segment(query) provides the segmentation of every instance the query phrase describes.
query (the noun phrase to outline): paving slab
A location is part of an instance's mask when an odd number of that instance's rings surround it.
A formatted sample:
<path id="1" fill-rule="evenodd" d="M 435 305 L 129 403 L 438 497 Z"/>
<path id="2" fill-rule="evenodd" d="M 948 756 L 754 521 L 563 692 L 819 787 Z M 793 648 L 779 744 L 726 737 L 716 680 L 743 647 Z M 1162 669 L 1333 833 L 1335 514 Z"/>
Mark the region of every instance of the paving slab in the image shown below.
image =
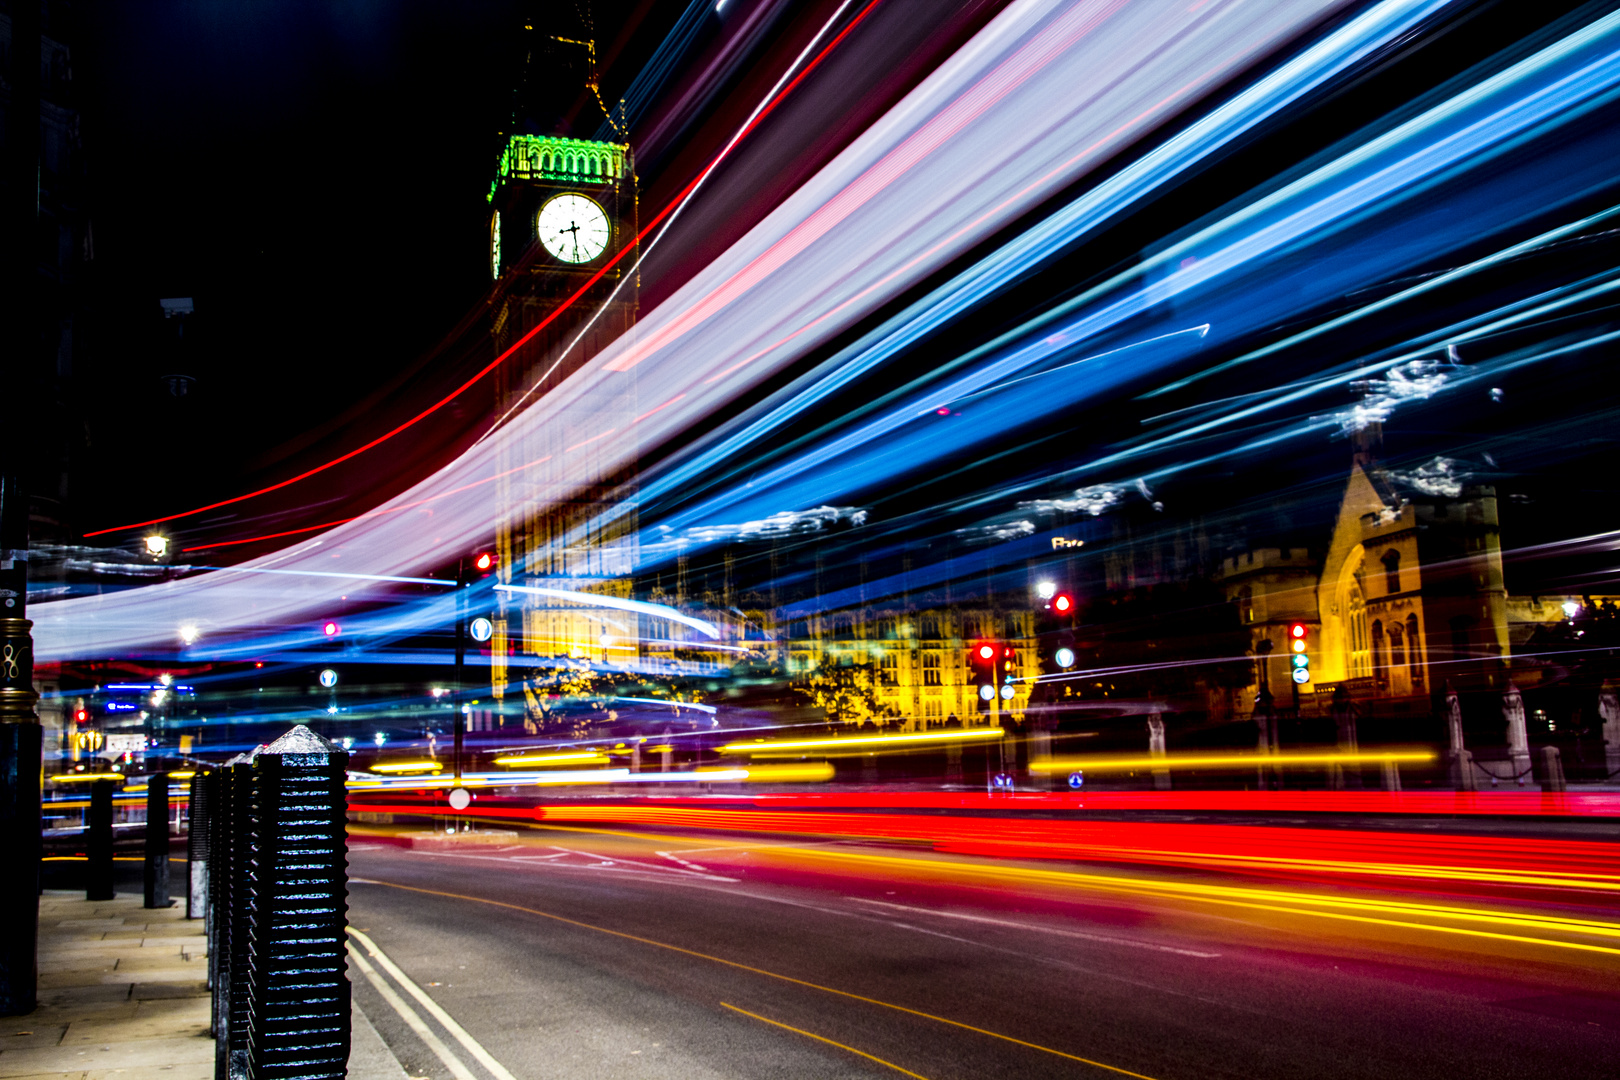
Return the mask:
<path id="1" fill-rule="evenodd" d="M 129 992 L 131 998 L 138 1001 L 145 1000 L 168 999 L 207 995 L 206 980 L 199 981 L 149 982 L 138 982 L 131 985 Z"/>

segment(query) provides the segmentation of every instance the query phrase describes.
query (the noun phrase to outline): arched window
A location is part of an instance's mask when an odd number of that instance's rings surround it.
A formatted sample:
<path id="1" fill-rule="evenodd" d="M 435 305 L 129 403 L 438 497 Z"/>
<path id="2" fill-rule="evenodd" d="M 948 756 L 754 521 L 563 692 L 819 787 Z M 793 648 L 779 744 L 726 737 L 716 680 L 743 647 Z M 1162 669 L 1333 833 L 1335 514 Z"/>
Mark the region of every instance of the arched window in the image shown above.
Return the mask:
<path id="1" fill-rule="evenodd" d="M 592 160 L 592 175 L 599 177 L 602 175 L 602 161 L 600 157 L 594 157 Z"/>
<path id="2" fill-rule="evenodd" d="M 1371 625 L 1371 645 L 1373 672 L 1376 684 L 1380 689 L 1388 687 L 1389 676 L 1384 628 L 1381 620 L 1375 620 Z"/>
<path id="3" fill-rule="evenodd" d="M 1383 555 L 1381 560 L 1385 569 L 1386 589 L 1388 593 L 1393 594 L 1401 591 L 1399 568 L 1400 562 L 1400 555 L 1398 551 L 1391 549 Z"/>
<path id="4" fill-rule="evenodd" d="M 882 656 L 880 662 L 880 683 L 884 686 L 895 686 L 899 685 L 898 670 L 898 655 L 892 651 L 886 651 Z"/>
<path id="5" fill-rule="evenodd" d="M 941 673 L 940 654 L 936 652 L 924 652 L 923 657 L 923 685 L 928 686 L 941 686 Z"/>
<path id="6" fill-rule="evenodd" d="M 1406 630 L 1411 678 L 1414 691 L 1421 691 L 1424 686 L 1424 669 L 1419 632 L 1418 616 L 1414 613 L 1408 616 L 1406 622 Z"/>
<path id="7" fill-rule="evenodd" d="M 552 159 L 549 152 L 542 155 L 541 164 L 541 170 L 547 172 L 552 171 Z"/>
<path id="8" fill-rule="evenodd" d="M 1242 586 L 1237 595 L 1237 605 L 1240 622 L 1245 625 L 1251 624 L 1254 620 L 1253 591 L 1250 586 Z"/>
<path id="9" fill-rule="evenodd" d="M 1399 620 L 1391 623 L 1388 632 L 1391 656 L 1391 670 L 1396 670 L 1406 667 L 1407 658 L 1403 627 Z"/>
<path id="10" fill-rule="evenodd" d="M 920 636 L 926 640 L 935 640 L 941 638 L 940 627 L 940 621 L 937 615 L 925 615 L 920 621 L 921 629 Z"/>
<path id="11" fill-rule="evenodd" d="M 575 160 L 573 154 L 567 154 L 565 160 L 565 167 L 564 171 L 571 173 L 575 171 Z"/>

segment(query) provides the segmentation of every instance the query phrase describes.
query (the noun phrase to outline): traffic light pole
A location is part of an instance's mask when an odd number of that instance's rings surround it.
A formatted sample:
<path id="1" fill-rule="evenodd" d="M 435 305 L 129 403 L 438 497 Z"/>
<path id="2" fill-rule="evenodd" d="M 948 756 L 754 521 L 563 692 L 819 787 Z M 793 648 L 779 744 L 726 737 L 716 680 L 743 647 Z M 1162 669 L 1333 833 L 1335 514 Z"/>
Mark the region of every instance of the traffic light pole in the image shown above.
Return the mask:
<path id="1" fill-rule="evenodd" d="M 465 592 L 468 586 L 466 560 L 464 556 L 458 563 L 456 594 L 455 602 L 456 612 L 454 684 L 453 704 L 454 718 L 453 753 L 454 787 L 461 788 L 465 719 L 463 698 L 464 690 L 463 685 L 467 628 Z"/>

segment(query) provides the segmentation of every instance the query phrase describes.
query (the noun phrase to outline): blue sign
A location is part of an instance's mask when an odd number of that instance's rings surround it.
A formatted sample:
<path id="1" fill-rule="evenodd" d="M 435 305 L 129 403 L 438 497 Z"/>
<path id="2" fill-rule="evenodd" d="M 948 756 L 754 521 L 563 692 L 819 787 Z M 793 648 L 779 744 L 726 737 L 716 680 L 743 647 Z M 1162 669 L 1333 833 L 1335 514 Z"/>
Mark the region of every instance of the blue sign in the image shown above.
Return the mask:
<path id="1" fill-rule="evenodd" d="M 1071 789 L 1078 790 L 1082 788 L 1084 782 L 1083 775 L 1080 771 L 1075 771 L 1070 774 L 1068 778 L 1068 783 Z"/>

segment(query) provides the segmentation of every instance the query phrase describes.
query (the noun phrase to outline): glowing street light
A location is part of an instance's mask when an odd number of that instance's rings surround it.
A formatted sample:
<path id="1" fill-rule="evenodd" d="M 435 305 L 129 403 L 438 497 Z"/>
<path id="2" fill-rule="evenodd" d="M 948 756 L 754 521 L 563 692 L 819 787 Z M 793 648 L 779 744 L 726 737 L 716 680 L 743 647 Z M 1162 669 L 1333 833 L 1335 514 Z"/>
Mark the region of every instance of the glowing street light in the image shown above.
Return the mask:
<path id="1" fill-rule="evenodd" d="M 167 537 L 154 534 L 143 538 L 147 554 L 156 558 L 160 558 L 166 555 L 169 541 Z"/>
<path id="2" fill-rule="evenodd" d="M 1037 584 L 1036 590 L 1038 597 L 1043 600 L 1049 600 L 1056 594 L 1056 583 L 1049 581 L 1042 581 Z"/>

